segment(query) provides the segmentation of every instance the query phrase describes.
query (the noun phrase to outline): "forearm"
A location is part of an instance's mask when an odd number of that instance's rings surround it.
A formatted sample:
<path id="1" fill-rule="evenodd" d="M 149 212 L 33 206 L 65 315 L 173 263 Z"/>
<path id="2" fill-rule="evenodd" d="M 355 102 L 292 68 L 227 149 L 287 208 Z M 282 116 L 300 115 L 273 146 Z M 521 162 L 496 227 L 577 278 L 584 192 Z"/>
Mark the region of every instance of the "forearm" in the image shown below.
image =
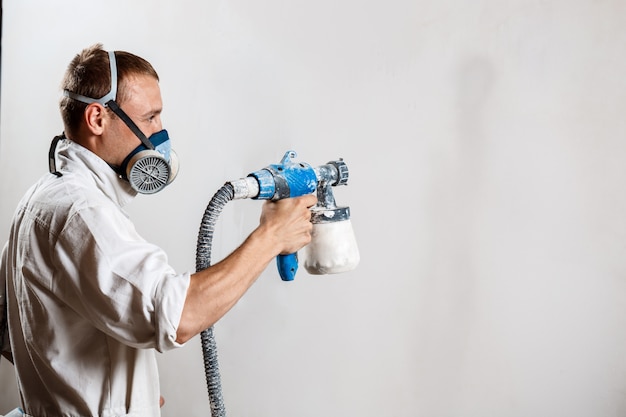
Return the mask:
<path id="1" fill-rule="evenodd" d="M 310 207 L 316 203 L 316 198 L 313 194 L 299 197 L 281 200 L 277 202 L 266 202 L 263 206 L 259 227 L 250 235 L 240 247 L 222 261 L 204 270 L 192 275 L 177 332 L 177 342 L 183 343 L 211 326 L 232 308 L 254 282 L 272 259 L 282 253 L 293 253 L 310 242 L 312 225 L 310 221 Z"/>
<path id="2" fill-rule="evenodd" d="M 181 318 L 177 331 L 177 342 L 183 343 L 190 339 L 203 330 L 209 328 L 229 311 L 245 293 L 260 275 L 269 263 L 278 253 L 277 247 L 271 239 L 271 234 L 263 228 L 259 227 L 245 240 L 243 244 L 223 260 L 208 268 L 192 275 Z"/>

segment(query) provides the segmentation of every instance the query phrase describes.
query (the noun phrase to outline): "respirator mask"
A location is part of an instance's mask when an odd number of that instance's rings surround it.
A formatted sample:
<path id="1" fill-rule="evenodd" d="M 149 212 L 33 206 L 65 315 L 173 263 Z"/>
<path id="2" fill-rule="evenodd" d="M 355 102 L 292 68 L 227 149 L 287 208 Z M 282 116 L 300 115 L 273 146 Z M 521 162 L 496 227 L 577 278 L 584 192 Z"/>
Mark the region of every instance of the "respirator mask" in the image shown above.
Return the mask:
<path id="1" fill-rule="evenodd" d="M 179 166 L 178 158 L 171 146 L 167 130 L 162 130 L 147 138 L 132 120 L 119 106 L 115 100 L 117 91 L 117 70 L 115 53 L 110 51 L 109 58 L 111 77 L 111 89 L 106 95 L 99 99 L 91 98 L 65 90 L 63 95 L 87 104 L 98 103 L 112 110 L 131 130 L 140 140 L 141 144 L 127 156 L 120 167 L 114 167 L 115 171 L 124 179 L 128 181 L 134 190 L 143 194 L 152 194 L 160 191 L 174 180 L 177 175 Z"/>

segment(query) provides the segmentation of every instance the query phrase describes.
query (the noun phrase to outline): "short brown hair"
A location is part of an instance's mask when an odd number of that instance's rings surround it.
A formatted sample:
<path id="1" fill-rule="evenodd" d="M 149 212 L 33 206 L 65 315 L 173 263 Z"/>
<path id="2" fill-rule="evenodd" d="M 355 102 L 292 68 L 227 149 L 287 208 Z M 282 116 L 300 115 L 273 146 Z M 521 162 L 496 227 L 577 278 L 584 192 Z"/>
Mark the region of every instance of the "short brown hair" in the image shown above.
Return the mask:
<path id="1" fill-rule="evenodd" d="M 102 44 L 96 44 L 83 50 L 75 56 L 68 66 L 61 85 L 61 89 L 88 97 L 98 99 L 104 96 L 111 90 L 111 77 L 108 53 L 103 49 Z M 159 80 L 158 75 L 150 63 L 144 59 L 131 53 L 123 51 L 115 51 L 115 55 L 117 67 L 117 103 L 121 105 L 126 99 L 125 81 L 132 75 L 147 75 Z M 66 134 L 71 138 L 78 130 L 87 104 L 63 95 L 60 101 L 60 110 Z"/>

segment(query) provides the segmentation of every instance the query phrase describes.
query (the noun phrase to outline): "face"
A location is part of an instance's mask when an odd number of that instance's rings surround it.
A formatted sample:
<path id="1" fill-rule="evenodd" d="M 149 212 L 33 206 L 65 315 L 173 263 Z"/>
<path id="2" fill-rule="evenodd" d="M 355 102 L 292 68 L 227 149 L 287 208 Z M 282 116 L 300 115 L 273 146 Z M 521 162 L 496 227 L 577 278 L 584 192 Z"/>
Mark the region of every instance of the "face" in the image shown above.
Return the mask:
<path id="1" fill-rule="evenodd" d="M 126 80 L 127 99 L 119 107 L 132 119 L 146 137 L 162 130 L 161 116 L 162 106 L 162 100 L 158 81 L 150 76 L 136 76 Z M 107 162 L 119 166 L 130 152 L 142 143 L 122 120 L 109 110 L 106 115 L 107 123 L 102 142 L 106 144 Z"/>

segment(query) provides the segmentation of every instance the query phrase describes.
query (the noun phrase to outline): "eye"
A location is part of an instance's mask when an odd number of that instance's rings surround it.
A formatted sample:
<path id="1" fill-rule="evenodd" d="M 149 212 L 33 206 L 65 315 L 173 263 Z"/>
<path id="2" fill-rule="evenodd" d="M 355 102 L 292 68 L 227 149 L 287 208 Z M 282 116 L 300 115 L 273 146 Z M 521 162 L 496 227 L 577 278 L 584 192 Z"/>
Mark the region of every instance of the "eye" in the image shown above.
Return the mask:
<path id="1" fill-rule="evenodd" d="M 156 111 L 152 113 L 147 113 L 145 117 L 145 121 L 148 123 L 158 123 L 160 120 L 160 112 Z"/>

